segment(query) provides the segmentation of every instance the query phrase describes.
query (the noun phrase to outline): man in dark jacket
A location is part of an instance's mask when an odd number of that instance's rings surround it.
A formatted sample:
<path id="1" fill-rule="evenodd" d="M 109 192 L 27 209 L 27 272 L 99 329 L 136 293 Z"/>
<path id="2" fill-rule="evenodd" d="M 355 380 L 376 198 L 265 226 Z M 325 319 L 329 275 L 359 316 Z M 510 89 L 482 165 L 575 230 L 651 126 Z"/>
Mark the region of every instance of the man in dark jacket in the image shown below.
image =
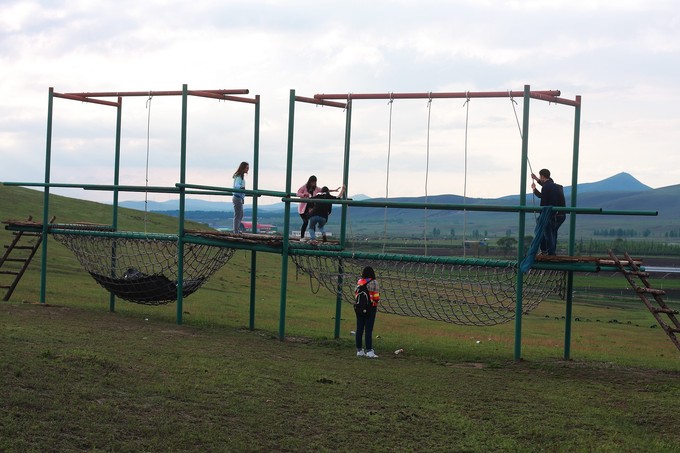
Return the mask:
<path id="1" fill-rule="evenodd" d="M 541 191 L 537 191 L 535 182 L 531 185 L 534 195 L 541 200 L 540 205 L 557 207 L 560 206 L 566 206 L 563 188 L 561 185 L 555 183 L 551 177 L 549 169 L 540 169 L 538 178 L 533 172 L 531 175 L 532 179 L 542 186 Z M 566 214 L 553 210 L 550 218 L 545 227 L 541 241 L 541 254 L 556 255 L 557 237 L 558 230 L 566 218 Z"/>
<path id="2" fill-rule="evenodd" d="M 332 210 L 332 204 L 323 202 L 319 203 L 317 202 L 312 205 L 309 212 L 309 229 L 310 237 L 313 242 L 316 240 L 316 231 L 317 225 L 322 235 L 322 239 L 325 243 L 327 239 L 324 229 L 324 227 Z M 312 198 L 312 202 L 319 199 L 334 199 L 342 197 L 344 193 L 344 186 L 338 189 L 339 191 L 338 197 L 330 195 L 328 187 L 324 186 L 319 193 Z"/>

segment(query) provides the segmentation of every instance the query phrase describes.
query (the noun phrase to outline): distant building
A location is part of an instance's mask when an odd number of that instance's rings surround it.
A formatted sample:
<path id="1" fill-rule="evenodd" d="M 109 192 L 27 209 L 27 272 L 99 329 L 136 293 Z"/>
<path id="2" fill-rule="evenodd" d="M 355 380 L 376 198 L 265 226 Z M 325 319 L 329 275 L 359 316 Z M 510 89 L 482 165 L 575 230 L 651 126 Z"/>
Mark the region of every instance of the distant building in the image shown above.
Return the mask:
<path id="1" fill-rule="evenodd" d="M 271 234 L 275 234 L 277 231 L 277 226 L 270 224 L 265 224 L 257 223 L 257 233 Z M 252 231 L 252 221 L 242 221 L 242 224 L 247 233 Z M 229 227 L 218 227 L 217 230 L 223 232 L 231 232 L 233 229 Z"/>
<path id="2" fill-rule="evenodd" d="M 263 224 L 257 223 L 257 232 L 260 233 L 271 234 L 276 233 L 277 229 L 276 225 L 268 224 Z M 252 221 L 243 221 L 242 224 L 247 231 L 252 231 Z"/>

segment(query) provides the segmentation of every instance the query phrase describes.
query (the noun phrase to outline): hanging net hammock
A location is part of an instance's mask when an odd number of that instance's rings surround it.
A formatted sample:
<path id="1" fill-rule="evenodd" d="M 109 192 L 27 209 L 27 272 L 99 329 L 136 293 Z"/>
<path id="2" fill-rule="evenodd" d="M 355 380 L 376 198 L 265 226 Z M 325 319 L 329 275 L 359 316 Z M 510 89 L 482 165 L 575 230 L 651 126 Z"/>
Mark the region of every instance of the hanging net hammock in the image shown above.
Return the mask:
<path id="1" fill-rule="evenodd" d="M 80 234 L 58 233 L 53 235 L 56 240 L 71 250 L 88 273 L 103 287 L 116 296 L 131 302 L 149 305 L 164 305 L 177 299 L 178 263 L 178 252 L 177 241 L 149 237 L 133 238 Z M 230 260 L 234 253 L 235 249 L 206 245 L 185 243 L 183 257 L 183 275 L 182 296 L 186 297 L 199 289 L 204 282 Z"/>
<path id="2" fill-rule="evenodd" d="M 380 302 L 377 309 L 382 312 L 472 326 L 489 326 L 507 322 L 515 318 L 515 307 L 518 266 L 495 267 L 480 265 L 435 263 L 348 258 L 329 256 L 290 255 L 298 270 L 316 280 L 333 294 L 340 292 L 346 302 L 353 303 L 356 282 L 365 266 L 373 266 L 380 286 Z M 564 294 L 565 271 L 533 270 L 523 275 L 522 300 L 523 313 L 529 313 L 551 294 Z"/>

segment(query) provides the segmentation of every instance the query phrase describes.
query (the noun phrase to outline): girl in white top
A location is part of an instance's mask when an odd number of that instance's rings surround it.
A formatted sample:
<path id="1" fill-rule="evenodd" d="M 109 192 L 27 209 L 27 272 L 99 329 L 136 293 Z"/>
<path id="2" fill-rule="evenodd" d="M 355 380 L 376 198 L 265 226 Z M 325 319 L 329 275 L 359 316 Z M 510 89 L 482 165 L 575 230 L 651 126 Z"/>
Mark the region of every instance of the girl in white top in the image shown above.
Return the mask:
<path id="1" fill-rule="evenodd" d="M 246 230 L 242 227 L 242 221 L 244 213 L 243 210 L 245 195 L 244 193 L 233 193 L 232 200 L 234 208 L 233 231 L 235 233 L 241 233 Z M 246 189 L 245 178 L 245 174 L 247 174 L 249 169 L 249 165 L 246 161 L 241 163 L 236 171 L 233 175 L 234 180 L 233 185 L 233 189 Z"/>

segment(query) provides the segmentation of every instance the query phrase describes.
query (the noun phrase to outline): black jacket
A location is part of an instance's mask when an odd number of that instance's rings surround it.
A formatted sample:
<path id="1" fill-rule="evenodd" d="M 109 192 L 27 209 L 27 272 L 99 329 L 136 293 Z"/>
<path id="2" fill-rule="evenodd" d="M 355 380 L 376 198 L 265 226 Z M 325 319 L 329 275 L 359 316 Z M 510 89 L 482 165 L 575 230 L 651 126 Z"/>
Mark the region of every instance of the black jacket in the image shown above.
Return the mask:
<path id="1" fill-rule="evenodd" d="M 542 190 L 540 191 L 534 188 L 534 195 L 541 199 L 540 206 L 566 206 L 563 188 L 563 186 L 555 183 L 552 178 L 550 178 L 542 184 Z"/>
<path id="2" fill-rule="evenodd" d="M 309 212 L 309 217 L 315 216 L 319 216 L 324 218 L 327 220 L 329 216 L 332 211 L 332 203 L 314 203 L 312 207 Z M 313 197 L 312 200 L 317 199 L 337 199 L 337 197 L 333 196 L 328 193 L 321 192 Z"/>

